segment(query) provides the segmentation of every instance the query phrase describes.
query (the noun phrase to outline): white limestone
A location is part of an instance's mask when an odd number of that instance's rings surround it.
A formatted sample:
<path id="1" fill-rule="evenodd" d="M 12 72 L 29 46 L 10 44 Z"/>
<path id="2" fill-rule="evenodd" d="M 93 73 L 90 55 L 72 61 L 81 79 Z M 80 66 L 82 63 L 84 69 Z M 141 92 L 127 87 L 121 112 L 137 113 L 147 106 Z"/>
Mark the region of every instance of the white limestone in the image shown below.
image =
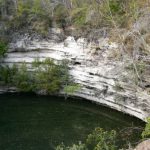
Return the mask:
<path id="1" fill-rule="evenodd" d="M 31 40 L 27 35 L 23 38 L 14 43 L 10 43 L 9 51 L 6 56 L 2 63 L 6 64 L 19 63 L 26 62 L 30 64 L 36 58 L 40 58 L 38 59 L 43 60 L 46 58 L 51 58 L 55 60 L 55 61 L 59 61 L 67 58 L 70 62 L 69 64 L 70 68 L 70 75 L 74 78 L 75 82 L 80 84 L 82 88 L 72 95 L 76 96 L 81 97 L 112 108 L 129 114 L 145 121 L 150 114 L 150 109 L 149 111 L 150 103 L 150 97 L 148 94 L 141 91 L 134 91 L 134 89 L 128 87 L 128 85 L 124 86 L 124 91 L 117 91 L 115 88 L 116 82 L 120 80 L 120 76 L 122 72 L 122 62 L 109 60 L 109 52 L 114 50 L 118 48 L 118 44 L 109 42 L 109 39 L 99 39 L 99 45 L 100 49 L 95 52 L 96 45 L 89 43 L 88 44 L 85 38 L 81 38 L 75 41 L 73 37 L 68 37 L 65 41 L 61 43 L 57 43 L 51 40 L 48 41 L 44 40 L 40 41 L 35 39 Z M 124 85 L 127 83 L 123 83 Z"/>

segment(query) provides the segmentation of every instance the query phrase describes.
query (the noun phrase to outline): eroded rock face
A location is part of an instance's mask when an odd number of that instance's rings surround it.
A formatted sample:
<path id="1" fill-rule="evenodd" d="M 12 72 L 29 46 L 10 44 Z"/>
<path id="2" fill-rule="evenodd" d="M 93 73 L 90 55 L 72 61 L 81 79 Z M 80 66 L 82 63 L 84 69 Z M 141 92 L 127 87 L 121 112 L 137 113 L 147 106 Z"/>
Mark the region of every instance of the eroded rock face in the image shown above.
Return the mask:
<path id="1" fill-rule="evenodd" d="M 25 61 L 31 68 L 31 63 L 37 58 L 44 60 L 45 58 L 49 58 L 53 59 L 57 62 L 65 59 L 69 60 L 70 74 L 74 79 L 77 84 L 78 82 L 81 86 L 81 89 L 72 95 L 93 101 L 99 104 L 102 104 L 120 111 L 127 113 L 143 120 L 150 115 L 150 109 L 149 111 L 150 103 L 150 96 L 140 88 L 136 88 L 128 78 L 124 78 L 129 74 L 125 70 L 125 65 L 124 61 L 114 61 L 114 59 L 110 59 L 113 55 L 119 48 L 116 43 L 111 43 L 108 38 L 101 38 L 97 41 L 88 43 L 86 39 L 81 38 L 76 41 L 73 37 L 67 37 L 65 41 L 59 43 L 52 39 L 46 40 L 42 40 L 38 38 L 32 38 L 27 34 L 21 36 L 17 40 L 10 43 L 9 50 L 6 56 L 1 62 L 5 65 L 11 65 L 15 63 L 19 64 Z"/>
<path id="2" fill-rule="evenodd" d="M 145 140 L 147 141 L 144 141 L 137 146 L 134 150 L 150 150 L 150 140 Z"/>

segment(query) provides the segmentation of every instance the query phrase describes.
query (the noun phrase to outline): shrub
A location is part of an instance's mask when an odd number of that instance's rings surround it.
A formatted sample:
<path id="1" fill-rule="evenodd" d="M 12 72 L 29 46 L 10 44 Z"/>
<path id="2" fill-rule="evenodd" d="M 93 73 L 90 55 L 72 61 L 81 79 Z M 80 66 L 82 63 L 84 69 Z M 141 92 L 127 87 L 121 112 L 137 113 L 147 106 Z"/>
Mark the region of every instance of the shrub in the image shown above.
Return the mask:
<path id="1" fill-rule="evenodd" d="M 29 29 L 33 31 L 33 30 L 38 33 L 45 36 L 48 32 L 48 28 L 51 27 L 52 24 L 51 19 L 50 11 L 46 11 L 49 10 L 46 8 L 45 8 L 44 4 L 46 5 L 49 2 L 45 1 L 44 2 L 44 3 L 40 0 L 25 0 L 27 1 L 18 0 L 17 6 L 17 10 L 15 14 L 14 12 L 12 19 L 8 20 L 7 23 L 8 29 L 17 30 L 21 30 L 19 29 L 25 28 L 25 29 L 29 27 Z M 10 7 L 9 5 L 8 7 Z M 52 8 L 48 8 L 50 9 Z"/>
<path id="2" fill-rule="evenodd" d="M 85 26 L 86 22 L 86 18 L 87 10 L 87 6 L 82 7 L 84 8 L 79 8 L 73 9 L 71 13 L 72 23 L 77 27 L 83 27 L 84 24 Z"/>
<path id="3" fill-rule="evenodd" d="M 0 41 L 0 57 L 3 56 L 4 56 L 4 55 L 7 51 L 8 46 L 6 45 L 8 44 L 2 41 Z"/>
<path id="4" fill-rule="evenodd" d="M 54 10 L 54 18 L 58 26 L 59 27 L 64 29 L 65 28 L 67 24 L 66 21 L 67 17 L 69 17 L 69 13 L 65 6 L 60 4 L 56 6 Z"/>
<path id="5" fill-rule="evenodd" d="M 33 83 L 34 83 L 32 75 L 28 72 L 27 67 L 25 63 L 23 63 L 19 68 L 16 74 L 11 76 L 13 76 L 13 85 L 17 87 L 20 91 L 24 92 L 28 92 L 33 90 Z"/>
<path id="6" fill-rule="evenodd" d="M 92 27 L 100 27 L 105 26 L 114 27 L 114 24 L 116 24 L 115 26 L 123 28 L 121 27 L 127 27 L 134 23 L 138 18 L 139 17 L 141 12 L 140 9 L 147 4 L 147 0 L 107 0 L 103 1 L 97 0 L 99 1 L 83 0 L 74 0 L 62 1 L 61 3 L 49 1 L 47 0 L 18 0 L 17 3 L 17 7 L 15 3 L 13 1 L 11 6 L 8 0 L 5 0 L 7 1 L 1 0 L 0 7 L 3 11 L 3 9 L 13 10 L 13 13 L 9 13 L 15 18 L 11 21 L 7 21 L 15 28 L 16 28 L 15 24 L 17 24 L 17 26 L 22 26 L 28 25 L 32 26 L 32 21 L 33 23 L 36 19 L 36 24 L 42 31 L 43 32 L 42 26 L 45 26 L 44 31 L 46 27 L 46 31 L 47 30 L 47 26 L 51 25 L 51 22 L 49 25 L 49 21 L 52 17 L 54 20 L 58 25 L 58 26 L 63 28 L 67 25 L 71 23 L 73 23 L 70 25 L 75 25 L 76 27 L 81 28 L 85 25 L 87 29 L 89 24 L 91 28 Z M 86 23 L 86 18 L 88 13 L 89 14 L 94 11 L 94 14 L 89 22 Z M 37 25 L 37 20 L 39 24 L 40 25 Z M 44 20 L 40 19 L 44 17 Z"/>
<path id="7" fill-rule="evenodd" d="M 64 91 L 66 94 L 72 94 L 77 91 L 81 88 L 79 84 L 71 84 L 67 86 L 65 86 Z"/>
<path id="8" fill-rule="evenodd" d="M 105 150 L 103 149 L 110 150 L 117 150 L 116 143 L 115 145 L 116 139 L 116 131 L 113 130 L 109 132 L 110 131 L 105 131 L 101 128 L 97 128 L 91 133 L 93 134 L 89 134 L 86 142 L 88 144 L 86 144 L 88 149 L 91 150 Z"/>
<path id="9" fill-rule="evenodd" d="M 37 90 L 41 90 L 41 89 L 47 92 L 48 93 L 53 93 L 58 92 L 62 87 L 63 89 L 64 81 L 67 85 L 68 79 L 68 73 L 66 69 L 65 71 L 65 66 L 60 65 L 55 65 L 53 61 L 49 59 L 44 60 L 46 61 L 41 62 L 37 60 L 32 64 L 35 66 L 36 66 L 35 71 L 35 75 L 34 79 L 35 87 Z"/>
<path id="10" fill-rule="evenodd" d="M 1 84 L 6 84 L 11 83 L 11 68 L 10 70 L 9 66 L 3 67 L 4 66 L 0 66 L 0 78 Z"/>
<path id="11" fill-rule="evenodd" d="M 142 133 L 142 138 L 150 138 L 150 118 L 148 118 L 147 121 L 147 123 L 143 132 Z"/>
<path id="12" fill-rule="evenodd" d="M 66 147 L 64 144 L 58 145 L 56 148 L 56 150 L 87 150 L 84 143 L 83 145 L 80 141 L 79 144 L 74 144 L 71 146 Z"/>
<path id="13" fill-rule="evenodd" d="M 56 147 L 56 150 L 117 150 L 117 147 L 115 141 L 116 143 L 116 131 L 113 130 L 109 132 L 110 131 L 104 131 L 104 130 L 100 128 L 96 128 L 91 134 L 89 134 L 87 139 L 85 143 L 86 144 L 82 144 L 80 141 L 79 144 L 73 144 L 73 145 L 69 147 L 69 146 L 67 147 L 63 144 L 60 145 Z"/>
<path id="14" fill-rule="evenodd" d="M 61 63 L 56 65 L 51 59 L 46 59 L 43 61 L 39 61 L 38 59 L 34 59 L 36 60 L 32 63 L 33 71 L 29 71 L 26 65 L 26 63 L 24 63 L 20 66 L 13 65 L 13 67 L 5 66 L 3 67 L 2 65 L 0 68 L 0 84 L 14 86 L 18 88 L 18 90 L 25 92 L 34 91 L 38 91 L 43 90 L 50 94 L 53 93 L 57 92 L 65 87 L 65 86 L 69 85 L 72 81 L 71 81 L 69 76 L 67 63 L 66 61 L 62 61 Z"/>

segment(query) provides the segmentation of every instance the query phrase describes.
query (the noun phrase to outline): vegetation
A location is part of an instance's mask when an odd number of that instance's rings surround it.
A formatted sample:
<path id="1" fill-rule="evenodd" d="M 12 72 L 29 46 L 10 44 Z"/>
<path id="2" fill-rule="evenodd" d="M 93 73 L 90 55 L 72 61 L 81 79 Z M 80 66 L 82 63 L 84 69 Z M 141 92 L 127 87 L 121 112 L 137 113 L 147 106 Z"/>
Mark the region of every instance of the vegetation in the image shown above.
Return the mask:
<path id="1" fill-rule="evenodd" d="M 109 132 L 108 131 L 104 131 L 104 130 L 100 128 L 96 128 L 92 133 L 88 135 L 86 142 L 83 145 L 80 141 L 79 144 L 73 144 L 73 146 L 69 147 L 67 147 L 63 144 L 60 145 L 56 147 L 56 150 L 117 150 L 117 147 L 115 143 L 116 141 L 116 131 L 113 131 L 113 130 Z"/>
<path id="2" fill-rule="evenodd" d="M 41 32 L 47 32 L 48 27 L 52 25 L 52 21 L 56 21 L 59 26 L 63 28 L 66 26 L 71 25 L 81 28 L 93 27 L 95 28 L 103 26 L 108 26 L 115 27 L 113 26 L 125 27 L 129 27 L 140 15 L 140 9 L 146 4 L 146 0 L 140 1 L 142 0 L 108 0 L 104 1 L 98 0 L 65 0 L 60 2 L 48 0 L 25 0 L 27 1 L 19 0 L 1 0 L 0 3 L 1 12 L 0 14 L 3 20 L 6 14 L 14 16 L 11 20 L 8 20 L 10 26 L 14 28 L 19 28 L 25 26 L 31 26 L 35 31 L 41 30 Z"/>
<path id="3" fill-rule="evenodd" d="M 132 150 L 131 146 L 128 142 L 129 145 L 122 145 L 118 146 L 117 139 L 123 138 L 124 137 L 120 136 L 120 133 L 113 130 L 109 131 L 105 131 L 101 128 L 95 128 L 95 130 L 90 134 L 88 136 L 85 142 L 83 143 L 79 142 L 78 144 L 74 144 L 71 146 L 65 146 L 63 143 L 57 146 L 56 149 L 57 150 L 117 150 L 121 148 L 123 150 L 128 149 L 127 147 L 130 145 L 129 149 Z M 141 137 L 142 135 L 143 140 L 150 138 L 150 118 L 148 118 L 147 121 L 147 123 L 143 131 Z M 127 138 L 129 138 L 129 132 L 133 132 L 132 131 L 127 130 L 128 133 L 123 132 L 123 135 L 127 134 Z M 133 134 L 135 133 L 131 133 Z"/>
<path id="4" fill-rule="evenodd" d="M 88 135 L 87 142 L 86 140 L 87 144 L 87 148 L 89 149 L 98 150 L 102 149 L 102 150 L 104 149 L 113 150 L 117 149 L 116 144 L 115 146 L 116 138 L 116 131 L 113 131 L 113 130 L 109 132 L 108 131 L 104 131 L 104 130 L 100 128 L 96 128 L 92 133 L 93 134 Z"/>
<path id="5" fill-rule="evenodd" d="M 65 63 L 59 64 L 60 65 L 55 65 L 53 61 L 49 59 L 45 59 L 45 61 L 41 62 L 36 61 L 36 65 L 33 62 L 33 66 L 36 66 L 35 68 L 34 83 L 37 90 L 43 89 L 44 90 L 48 92 L 48 93 L 52 93 L 61 90 L 59 89 L 63 89 L 63 86 L 69 82 L 69 79 L 68 68 Z"/>
<path id="6" fill-rule="evenodd" d="M 3 85 L 11 85 L 14 81 L 15 83 L 14 78 L 16 74 L 17 74 L 18 70 L 16 66 L 17 65 L 13 65 L 11 68 L 8 66 L 0 66 L 0 84 Z"/>
<path id="7" fill-rule="evenodd" d="M 28 92 L 26 91 L 32 91 L 32 87 L 31 89 L 32 84 L 30 74 L 28 73 L 26 64 L 25 63 L 23 64 L 19 67 L 15 65 L 11 66 L 13 67 L 5 66 L 0 66 L 0 85 L 9 86 L 13 86 L 17 87 L 20 91 Z"/>
<path id="8" fill-rule="evenodd" d="M 64 0 L 59 2 L 50 0 L 0 0 L 0 21 L 3 22 L 6 32 L 17 30 L 28 29 L 26 31 L 37 32 L 47 37 L 49 27 L 57 27 L 62 28 L 64 32 L 68 27 L 74 27 L 79 30 L 82 35 L 84 30 L 87 36 L 92 30 L 101 29 L 104 27 L 109 29 L 110 35 L 110 39 L 119 42 L 121 46 L 121 50 L 115 50 L 112 55 L 112 59 L 120 60 L 126 57 L 130 64 L 124 68 L 129 71 L 127 79 L 127 82 L 134 83 L 132 87 L 135 83 L 135 88 L 140 87 L 145 88 L 143 82 L 148 82 L 144 80 L 145 75 L 149 79 L 149 67 L 150 37 L 149 18 L 143 18 L 150 15 L 144 15 L 150 13 L 149 9 L 150 7 L 148 0 L 75 0 Z M 55 64 L 53 60 L 47 59 L 43 61 L 36 59 L 32 65 L 32 69 L 29 69 L 25 63 L 19 66 L 13 65 L 12 67 L 8 66 L 0 66 L 0 85 L 15 86 L 21 91 L 27 92 L 28 91 L 43 91 L 50 94 L 63 90 L 66 94 L 70 94 L 80 89 L 79 85 L 73 83 L 69 76 L 67 62 L 62 62 L 59 64 Z M 113 150 L 117 149 L 115 142 L 116 138 L 116 132 L 112 131 L 108 132 L 98 128 L 89 135 L 85 143 L 74 144 L 73 146 L 67 147 L 62 144 L 55 149 L 60 150 L 89 150 L 100 150 L 102 149 Z M 150 134 L 150 120 L 149 118 L 145 129 L 142 134 L 142 138 L 149 138 Z M 0 41 L 0 57 L 4 56 L 7 50 L 7 43 Z M 124 91 L 123 86 L 118 83 L 114 86 L 115 90 L 122 92 Z M 119 100 L 123 98 L 122 96 L 118 96 L 115 100 Z M 92 40 L 96 38 L 94 34 L 90 38 Z M 149 87 L 149 80 L 147 85 Z"/>
<path id="9" fill-rule="evenodd" d="M 69 85 L 64 88 L 64 92 L 68 94 L 72 94 L 76 91 L 77 91 L 81 88 L 79 84 L 71 84 Z"/>
<path id="10" fill-rule="evenodd" d="M 34 80 L 32 76 L 32 74 L 28 73 L 27 67 L 25 63 L 23 63 L 18 70 L 16 67 L 12 68 L 9 69 L 12 70 L 17 70 L 13 72 L 15 73 L 13 75 L 12 73 L 12 77 L 13 81 L 12 79 L 12 84 L 17 87 L 20 91 L 27 92 L 32 91 L 33 89 L 33 84 Z"/>
<path id="11" fill-rule="evenodd" d="M 61 90 L 65 89 L 66 94 L 70 94 L 67 89 L 70 85 L 71 89 L 71 92 L 74 92 L 78 90 L 77 85 L 75 86 L 69 76 L 68 69 L 68 67 L 66 61 L 61 62 L 61 63 L 56 65 L 51 59 L 46 59 L 43 61 L 39 61 L 37 58 L 32 64 L 32 70 L 28 70 L 27 67 L 26 63 L 23 63 L 23 64 L 19 66 L 13 65 L 12 67 L 6 66 L 0 66 L 0 85 L 5 85 L 13 86 L 17 87 L 20 91 L 27 92 L 41 91 L 45 92 L 49 94 L 55 93 Z"/>
<path id="12" fill-rule="evenodd" d="M 79 144 L 74 144 L 70 147 L 68 146 L 67 148 L 62 142 L 62 144 L 57 146 L 56 149 L 57 150 L 86 150 L 86 147 L 84 143 L 83 145 L 80 141 Z"/>
<path id="13" fill-rule="evenodd" d="M 142 133 L 142 137 L 143 139 L 148 138 L 150 138 L 150 118 L 148 118 L 147 121 L 147 123 L 143 132 Z"/>
<path id="14" fill-rule="evenodd" d="M 3 57 L 6 52 L 7 50 L 7 43 L 3 42 L 5 41 L 0 41 L 0 58 L 2 55 Z"/>

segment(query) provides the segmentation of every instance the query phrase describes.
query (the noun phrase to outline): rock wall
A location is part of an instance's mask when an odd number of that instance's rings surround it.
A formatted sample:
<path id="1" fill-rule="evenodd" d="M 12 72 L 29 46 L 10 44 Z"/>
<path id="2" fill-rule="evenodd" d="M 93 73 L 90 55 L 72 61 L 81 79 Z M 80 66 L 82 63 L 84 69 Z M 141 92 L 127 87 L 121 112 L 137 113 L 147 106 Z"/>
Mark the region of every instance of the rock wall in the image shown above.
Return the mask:
<path id="1" fill-rule="evenodd" d="M 124 68 L 124 61 L 122 61 L 111 59 L 113 53 L 120 48 L 116 43 L 110 42 L 108 38 L 101 38 L 93 43 L 91 42 L 87 42 L 87 40 L 83 38 L 78 39 L 77 41 L 72 37 L 67 37 L 66 40 L 58 43 L 53 39 L 41 39 L 36 37 L 32 37 L 27 34 L 23 34 L 14 40 L 10 43 L 8 52 L 3 60 L 0 62 L 5 65 L 11 65 L 15 63 L 19 64 L 25 62 L 30 66 L 31 62 L 38 58 L 41 60 L 48 58 L 54 59 L 56 62 L 65 59 L 69 60 L 70 74 L 74 79 L 77 84 L 78 82 L 81 86 L 81 89 L 73 94 L 73 96 L 81 97 L 99 104 L 105 105 L 114 109 L 118 110 L 136 117 L 145 121 L 150 114 L 150 109 L 149 111 L 150 103 L 150 96 L 145 92 L 141 89 L 136 89 L 126 81 L 124 81 L 120 78 L 127 73 Z M 11 91 L 10 87 L 0 91 L 0 93 L 6 91 Z M 118 89 L 118 83 L 124 88 Z M 57 32 L 59 35 L 60 31 L 55 29 L 54 29 L 56 34 Z M 14 87 L 12 91 L 15 91 Z"/>

